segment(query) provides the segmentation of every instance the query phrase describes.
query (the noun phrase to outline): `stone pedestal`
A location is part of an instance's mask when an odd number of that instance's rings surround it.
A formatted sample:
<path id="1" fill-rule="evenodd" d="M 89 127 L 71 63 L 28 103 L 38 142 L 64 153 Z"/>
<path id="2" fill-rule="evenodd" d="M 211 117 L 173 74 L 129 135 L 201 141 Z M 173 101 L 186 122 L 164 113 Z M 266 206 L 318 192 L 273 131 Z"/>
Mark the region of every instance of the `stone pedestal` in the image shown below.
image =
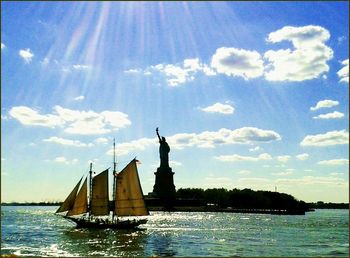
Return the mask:
<path id="1" fill-rule="evenodd" d="M 174 206 L 176 192 L 173 177 L 174 173 L 170 167 L 159 167 L 155 173 L 155 184 L 153 188 L 153 191 L 154 195 L 160 199 L 163 206 L 166 210 L 172 210 Z"/>

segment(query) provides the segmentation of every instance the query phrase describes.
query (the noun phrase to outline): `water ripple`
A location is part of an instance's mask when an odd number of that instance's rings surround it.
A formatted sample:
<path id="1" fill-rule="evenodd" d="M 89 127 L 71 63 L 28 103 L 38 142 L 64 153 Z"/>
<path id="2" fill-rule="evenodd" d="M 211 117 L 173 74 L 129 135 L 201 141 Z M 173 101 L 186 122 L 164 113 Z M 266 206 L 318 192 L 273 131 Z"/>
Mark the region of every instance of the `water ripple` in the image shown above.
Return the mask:
<path id="1" fill-rule="evenodd" d="M 23 256 L 77 256 L 81 257 L 92 256 L 216 256 L 349 256 L 349 250 L 348 211 L 321 210 L 302 216 L 281 216 L 262 214 L 195 213 L 173 212 L 175 213 L 152 212 L 148 222 L 138 230 L 110 230 L 78 229 L 71 223 L 60 217 L 54 215 L 55 207 L 3 207 L 2 226 L 2 254 L 13 254 Z"/>

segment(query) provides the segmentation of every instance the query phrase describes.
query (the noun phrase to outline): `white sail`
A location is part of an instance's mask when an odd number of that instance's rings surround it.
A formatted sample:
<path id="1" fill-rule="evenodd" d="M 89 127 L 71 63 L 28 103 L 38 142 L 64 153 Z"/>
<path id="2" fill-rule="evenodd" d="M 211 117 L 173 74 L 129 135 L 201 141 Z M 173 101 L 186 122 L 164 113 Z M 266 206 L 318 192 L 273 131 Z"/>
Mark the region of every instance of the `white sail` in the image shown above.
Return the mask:
<path id="1" fill-rule="evenodd" d="M 136 159 L 133 159 L 117 176 L 117 183 L 115 191 L 115 213 L 119 216 L 138 216 L 149 215 L 149 212 L 145 204 L 137 170 Z"/>

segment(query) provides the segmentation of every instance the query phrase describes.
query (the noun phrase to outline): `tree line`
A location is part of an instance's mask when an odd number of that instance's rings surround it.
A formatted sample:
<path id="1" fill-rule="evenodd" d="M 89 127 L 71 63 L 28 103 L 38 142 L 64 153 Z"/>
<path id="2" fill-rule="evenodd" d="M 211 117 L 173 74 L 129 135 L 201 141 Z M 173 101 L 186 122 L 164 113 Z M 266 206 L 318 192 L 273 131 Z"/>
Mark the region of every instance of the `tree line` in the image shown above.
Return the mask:
<path id="1" fill-rule="evenodd" d="M 305 211 L 309 209 L 309 205 L 303 201 L 295 199 L 293 196 L 285 193 L 266 191 L 255 191 L 247 188 L 242 190 L 236 189 L 229 190 L 222 188 L 205 189 L 197 188 L 179 188 L 176 193 L 176 197 L 179 199 L 191 199 L 199 201 L 204 205 L 215 205 L 221 208 L 227 208 L 227 207 L 243 209 L 265 209 L 288 210 L 303 210 Z"/>
<path id="2" fill-rule="evenodd" d="M 308 203 L 309 207 L 315 209 L 349 209 L 349 203 L 327 203 L 320 201 L 319 201 L 315 203 Z"/>
<path id="3" fill-rule="evenodd" d="M 265 209 L 288 210 L 302 210 L 306 211 L 311 208 L 314 209 L 349 209 L 349 203 L 326 203 L 321 201 L 313 203 L 307 203 L 296 199 L 291 195 L 283 193 L 267 191 L 255 191 L 247 188 L 242 190 L 236 189 L 228 190 L 224 188 L 214 188 L 205 190 L 200 188 L 181 188 L 176 191 L 176 198 L 186 200 L 192 201 L 191 204 L 200 205 L 205 206 L 209 204 L 214 205 L 220 208 L 225 208 L 230 207 L 240 209 Z M 32 206 L 36 205 L 41 206 L 59 206 L 63 202 L 54 202 L 46 201 L 44 202 L 29 202 L 21 203 L 17 202 L 5 203 L 1 203 L 2 206 Z"/>

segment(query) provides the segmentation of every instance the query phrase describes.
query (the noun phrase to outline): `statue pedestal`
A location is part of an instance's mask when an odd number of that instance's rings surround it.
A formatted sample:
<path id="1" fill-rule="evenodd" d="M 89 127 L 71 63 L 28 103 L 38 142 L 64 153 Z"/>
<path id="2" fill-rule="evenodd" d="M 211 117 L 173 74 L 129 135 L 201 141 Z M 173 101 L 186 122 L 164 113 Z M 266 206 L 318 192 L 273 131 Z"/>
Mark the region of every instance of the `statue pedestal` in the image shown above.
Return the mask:
<path id="1" fill-rule="evenodd" d="M 170 167 L 159 167 L 155 173 L 155 184 L 153 188 L 153 192 L 160 200 L 166 210 L 172 210 L 175 202 L 175 198 L 176 192 L 173 177 L 174 173 Z"/>

